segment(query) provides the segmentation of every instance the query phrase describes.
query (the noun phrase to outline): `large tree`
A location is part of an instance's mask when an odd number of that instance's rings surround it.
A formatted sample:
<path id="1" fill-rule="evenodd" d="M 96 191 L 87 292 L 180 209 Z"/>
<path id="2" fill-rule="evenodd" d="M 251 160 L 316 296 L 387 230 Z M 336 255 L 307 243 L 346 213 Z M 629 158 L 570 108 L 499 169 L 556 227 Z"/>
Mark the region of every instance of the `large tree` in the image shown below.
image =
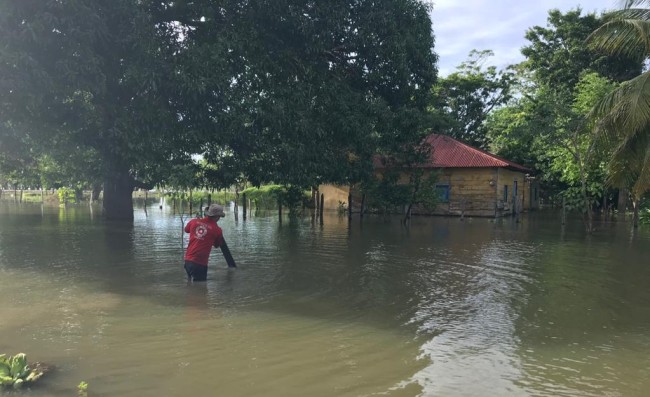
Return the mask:
<path id="1" fill-rule="evenodd" d="M 39 152 L 47 152 L 54 146 L 60 154 L 61 142 L 66 142 L 68 151 L 94 151 L 96 160 L 102 168 L 105 216 L 115 219 L 133 219 L 131 194 L 135 186 L 145 186 L 160 174 L 160 168 L 178 152 L 178 115 L 172 99 L 175 79 L 173 56 L 178 44 L 178 33 L 162 20 L 156 18 L 156 10 L 149 7 L 155 2 L 122 0 L 35 1 L 3 0 L 0 4 L 0 108 L 0 117 L 11 124 L 12 130 Z"/>
<path id="2" fill-rule="evenodd" d="M 391 151 L 402 149 L 419 140 L 430 123 L 425 119 L 430 85 L 434 83 L 436 74 L 431 25 L 426 6 L 418 0 L 347 1 L 268 0 L 252 2 L 249 6 L 205 15 L 204 23 L 196 24 L 188 33 L 190 46 L 187 53 L 200 52 L 202 57 L 213 58 L 223 53 L 222 44 L 211 41 L 214 34 L 220 34 L 225 19 L 232 28 L 226 67 L 234 71 L 236 77 L 228 83 L 223 96 L 212 96 L 213 90 L 221 90 L 224 84 L 214 69 L 193 71 L 206 77 L 206 90 L 198 98 L 206 110 L 188 115 L 195 129 L 207 132 L 206 144 L 202 148 L 206 159 L 223 167 L 239 167 L 253 184 L 273 182 L 304 187 L 324 182 L 353 183 L 367 178 L 372 172 L 371 158 L 378 150 Z M 209 139 L 220 126 L 225 133 L 221 140 Z"/>
<path id="3" fill-rule="evenodd" d="M 115 0 L 79 0 L 64 2 L 4 0 L 0 4 L 0 91 L 5 94 L 0 105 L 0 115 L 25 137 L 45 145 L 60 138 L 95 151 L 103 167 L 106 215 L 115 218 L 132 218 L 131 190 L 143 182 L 165 182 L 164 168 L 191 163 L 191 154 L 202 154 L 224 180 L 211 182 L 222 187 L 242 174 L 256 184 L 271 181 L 288 185 L 309 186 L 323 181 L 354 182 L 369 176 L 372 154 L 380 148 L 407 148 L 424 132 L 427 97 L 436 75 L 431 27 L 427 6 L 417 0 L 346 1 L 315 2 L 304 0 L 265 1 L 205 0 L 172 2 Z"/>
<path id="4" fill-rule="evenodd" d="M 585 45 L 586 40 L 593 31 L 603 23 L 602 18 L 593 13 L 582 15 L 582 9 L 578 8 L 564 13 L 556 9 L 549 10 L 546 27 L 535 26 L 527 30 L 525 38 L 531 43 L 522 48 L 522 54 L 526 57 L 525 66 L 534 73 L 534 77 L 538 83 L 560 90 L 572 91 L 580 79 L 581 75 L 590 71 L 617 82 L 627 80 L 639 74 L 642 66 L 642 58 L 635 54 L 620 54 L 612 56 Z"/>

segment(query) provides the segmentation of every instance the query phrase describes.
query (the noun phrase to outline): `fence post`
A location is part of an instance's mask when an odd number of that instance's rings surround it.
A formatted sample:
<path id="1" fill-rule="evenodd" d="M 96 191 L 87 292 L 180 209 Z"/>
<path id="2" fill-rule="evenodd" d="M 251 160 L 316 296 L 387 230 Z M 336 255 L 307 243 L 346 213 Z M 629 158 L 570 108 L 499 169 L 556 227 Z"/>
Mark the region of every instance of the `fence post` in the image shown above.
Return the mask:
<path id="1" fill-rule="evenodd" d="M 247 215 L 247 202 L 246 193 L 242 193 L 242 197 L 243 213 L 243 219 L 245 222 Z"/>

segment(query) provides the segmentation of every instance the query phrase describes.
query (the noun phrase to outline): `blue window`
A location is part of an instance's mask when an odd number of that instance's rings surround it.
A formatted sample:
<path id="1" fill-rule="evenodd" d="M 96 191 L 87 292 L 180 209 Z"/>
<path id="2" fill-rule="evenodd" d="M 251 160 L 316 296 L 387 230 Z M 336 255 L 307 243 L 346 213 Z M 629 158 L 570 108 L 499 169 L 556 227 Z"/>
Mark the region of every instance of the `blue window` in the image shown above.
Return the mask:
<path id="1" fill-rule="evenodd" d="M 508 185 L 504 185 L 504 191 L 503 198 L 503 202 L 506 203 L 508 202 Z"/>
<path id="2" fill-rule="evenodd" d="M 449 196 L 450 188 L 449 184 L 436 184 L 435 187 L 438 194 L 438 199 L 441 200 L 439 201 L 444 203 L 449 202 Z"/>

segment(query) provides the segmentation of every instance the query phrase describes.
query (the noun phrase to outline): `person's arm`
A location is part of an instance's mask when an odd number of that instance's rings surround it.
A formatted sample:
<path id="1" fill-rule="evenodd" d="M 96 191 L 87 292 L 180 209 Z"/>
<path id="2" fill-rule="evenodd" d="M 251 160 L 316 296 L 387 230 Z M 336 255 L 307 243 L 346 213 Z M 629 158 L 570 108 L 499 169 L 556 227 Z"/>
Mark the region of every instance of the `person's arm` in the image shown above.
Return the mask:
<path id="1" fill-rule="evenodd" d="M 215 239 L 213 245 L 215 248 L 219 248 L 223 243 L 224 241 L 223 234 L 221 230 L 219 230 Z"/>

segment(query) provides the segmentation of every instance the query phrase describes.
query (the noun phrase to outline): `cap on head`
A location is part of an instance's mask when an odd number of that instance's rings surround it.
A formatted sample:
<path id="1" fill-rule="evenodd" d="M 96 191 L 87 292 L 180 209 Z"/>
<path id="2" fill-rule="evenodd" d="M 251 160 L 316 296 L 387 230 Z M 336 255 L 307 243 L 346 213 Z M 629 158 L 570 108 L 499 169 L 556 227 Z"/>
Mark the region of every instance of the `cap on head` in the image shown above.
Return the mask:
<path id="1" fill-rule="evenodd" d="M 211 204 L 206 210 L 205 215 L 206 213 L 206 216 L 214 217 L 218 216 L 221 217 L 225 216 L 225 214 L 222 206 L 218 204 Z"/>

